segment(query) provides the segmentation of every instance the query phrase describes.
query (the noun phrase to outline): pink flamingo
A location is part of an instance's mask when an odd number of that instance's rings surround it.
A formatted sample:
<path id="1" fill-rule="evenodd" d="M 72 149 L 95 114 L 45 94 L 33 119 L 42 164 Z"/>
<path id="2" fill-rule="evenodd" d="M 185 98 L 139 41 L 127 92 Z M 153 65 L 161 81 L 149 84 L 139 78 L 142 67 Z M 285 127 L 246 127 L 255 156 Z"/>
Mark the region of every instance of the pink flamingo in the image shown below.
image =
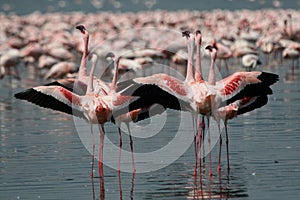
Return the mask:
<path id="1" fill-rule="evenodd" d="M 209 116 L 212 111 L 217 109 L 221 105 L 228 105 L 228 104 L 245 97 L 251 97 L 264 95 L 272 92 L 269 86 L 276 82 L 278 78 L 278 75 L 265 72 L 238 72 L 220 81 L 216 82 L 214 78 L 214 73 L 210 72 L 209 84 L 203 83 L 196 83 L 194 80 L 193 71 L 192 54 L 189 54 L 188 65 L 186 80 L 184 81 L 179 80 L 171 76 L 164 74 L 157 74 L 146 77 L 137 78 L 119 83 L 118 84 L 120 90 L 127 88 L 123 94 L 133 96 L 138 96 L 148 101 L 152 104 L 156 103 L 161 105 L 166 108 L 185 111 L 189 111 L 193 113 L 197 113 Z M 214 63 L 211 66 L 211 72 L 213 69 Z M 192 36 L 187 38 L 192 41 Z"/>
<path id="2" fill-rule="evenodd" d="M 272 90 L 268 87 L 275 83 L 278 79 L 278 75 L 273 74 L 264 72 L 237 72 L 230 76 L 220 81 L 216 82 L 214 76 L 215 76 L 214 67 L 214 62 L 216 55 L 217 51 L 213 46 L 209 46 L 205 48 L 210 50 L 211 57 L 212 61 L 209 76 L 209 82 L 211 85 L 215 85 L 216 89 L 218 89 L 219 97 L 216 99 L 212 100 L 212 114 L 213 118 L 217 121 L 220 135 L 220 147 L 219 152 L 218 171 L 222 170 L 221 169 L 220 164 L 221 154 L 222 138 L 220 130 L 220 120 L 223 120 L 225 128 L 226 134 L 227 159 L 228 163 L 228 173 L 229 171 L 229 159 L 228 140 L 227 123 L 228 119 L 231 119 L 238 114 L 242 114 L 244 113 L 260 107 L 267 103 L 267 95 L 272 94 Z M 225 93 L 225 95 L 229 95 L 229 99 L 222 103 L 222 100 L 218 98 L 223 98 L 221 93 Z M 242 91 L 240 88 L 238 88 L 242 86 L 245 88 Z M 234 95 L 234 97 L 230 98 L 231 95 Z M 251 85 L 247 85 L 250 83 L 251 81 Z M 223 88 L 220 91 L 219 88 Z"/>
<path id="3" fill-rule="evenodd" d="M 89 77 L 87 73 L 87 67 L 86 60 L 88 56 L 89 52 L 88 51 L 89 38 L 89 34 L 84 25 L 77 25 L 75 28 L 79 30 L 82 34 L 83 41 L 83 45 L 84 49 L 83 49 L 81 61 L 80 65 L 77 79 L 70 78 L 58 80 L 47 84 L 48 86 L 52 85 L 56 85 L 64 87 L 69 89 L 69 90 L 74 92 L 80 95 L 82 95 L 86 93 L 87 84 L 89 80 Z M 95 77 L 93 77 L 93 83 L 95 91 L 101 94 L 101 95 L 105 95 L 109 93 L 110 89 L 109 84 Z"/>
<path id="4" fill-rule="evenodd" d="M 0 55 L 0 78 L 1 80 L 4 76 L 5 75 L 11 75 L 15 78 L 19 80 L 20 80 L 19 72 L 18 71 L 17 67 L 19 63 L 20 63 L 23 56 L 21 56 L 20 51 L 16 49 L 11 49 L 2 55 Z"/>
<path id="5" fill-rule="evenodd" d="M 216 39 L 213 39 L 212 43 L 210 44 L 213 46 L 218 50 L 217 58 L 220 59 L 219 66 L 219 71 L 221 71 L 221 61 L 224 60 L 226 69 L 227 76 L 229 74 L 228 59 L 232 57 L 233 55 L 232 50 L 231 52 L 230 48 L 225 45 L 221 43 L 216 41 Z"/>
<path id="6" fill-rule="evenodd" d="M 236 100 L 235 102 L 231 103 L 227 106 L 221 107 L 214 113 L 215 118 L 219 124 L 221 120 L 222 120 L 224 124 L 226 136 L 226 142 L 227 162 L 227 170 L 228 176 L 230 172 L 229 151 L 229 145 L 228 128 L 227 123 L 228 125 L 228 120 L 232 119 L 237 116 L 261 107 L 265 105 L 266 105 L 268 100 L 267 95 L 261 95 L 263 96 L 246 97 L 242 99 Z M 219 158 L 219 163 L 220 161 L 220 156 Z"/>
<path id="7" fill-rule="evenodd" d="M 108 94 L 104 96 L 99 95 L 97 92 L 93 91 L 93 76 L 95 65 L 93 65 L 90 76 L 87 91 L 85 95 L 81 96 L 77 94 L 72 92 L 65 88 L 61 86 L 53 85 L 47 85 L 35 87 L 19 93 L 15 94 L 15 97 L 18 99 L 26 100 L 39 106 L 59 111 L 79 117 L 84 119 L 91 124 L 99 124 L 100 135 L 99 156 L 99 169 L 103 169 L 103 141 L 105 132 L 104 131 L 104 124 L 114 118 L 114 121 L 118 121 L 125 120 L 129 121 L 136 118 L 138 114 L 138 110 L 133 110 L 128 113 L 113 116 L 113 110 L 118 110 L 122 108 L 127 106 L 128 102 L 135 97 L 121 95 L 117 93 L 113 90 Z M 115 74 L 112 84 L 112 89 L 116 84 L 116 78 L 117 74 Z M 103 177 L 103 170 L 99 170 L 100 177 Z"/>

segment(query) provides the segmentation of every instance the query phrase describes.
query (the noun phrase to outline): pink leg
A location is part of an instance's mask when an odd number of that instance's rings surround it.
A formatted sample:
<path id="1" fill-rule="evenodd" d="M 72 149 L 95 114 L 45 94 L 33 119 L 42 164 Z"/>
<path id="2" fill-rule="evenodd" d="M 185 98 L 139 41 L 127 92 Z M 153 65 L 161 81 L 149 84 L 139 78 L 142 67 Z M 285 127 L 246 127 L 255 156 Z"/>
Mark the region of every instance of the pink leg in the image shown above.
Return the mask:
<path id="1" fill-rule="evenodd" d="M 197 134 L 196 132 L 195 123 L 195 119 L 197 119 L 195 115 L 195 114 L 192 113 L 192 122 L 194 123 L 192 123 L 194 134 L 194 139 L 193 137 L 194 143 L 194 150 L 195 154 L 196 162 L 194 170 L 194 176 L 198 175 L 197 174 L 197 165 L 198 167 L 197 156 L 198 151 L 197 149 L 196 134 Z"/>
<path id="2" fill-rule="evenodd" d="M 219 141 L 220 139 L 219 144 L 220 142 L 219 153 L 218 168 L 218 172 L 222 171 L 221 170 L 221 166 L 220 165 L 221 161 L 221 157 L 222 143 L 222 136 L 220 130 L 220 124 L 218 123 L 219 137 Z"/>
<path id="3" fill-rule="evenodd" d="M 120 199 L 123 199 L 122 194 L 122 186 L 121 182 L 120 167 L 120 161 L 121 147 L 120 148 L 119 153 L 118 169 L 118 181 L 119 185 Z M 122 146 L 121 140 L 122 142 L 121 137 L 121 131 L 119 127 L 118 129 L 120 137 L 120 147 L 121 145 Z"/>
<path id="4" fill-rule="evenodd" d="M 102 177 L 102 178 L 104 177 L 103 164 L 103 154 L 104 140 L 104 136 L 105 134 L 103 125 L 99 125 L 100 134 L 99 149 L 99 153 L 98 151 L 99 156 L 98 161 L 98 170 L 100 178 Z"/>
<path id="5" fill-rule="evenodd" d="M 94 183 L 94 179 L 93 178 L 91 179 L 92 183 L 92 200 L 95 200 L 95 190 Z"/>
<path id="6" fill-rule="evenodd" d="M 119 137 L 120 139 L 119 144 L 119 148 L 118 163 L 118 172 L 120 175 L 120 165 L 121 159 L 122 145 L 122 137 L 121 130 L 122 129 L 118 128 Z"/>
<path id="7" fill-rule="evenodd" d="M 93 171 L 94 173 L 94 157 L 95 145 L 94 138 L 93 129 L 93 125 L 90 126 L 91 130 L 92 144 L 92 163 L 91 161 L 92 165 L 92 168 L 90 173 L 90 177 L 93 178 L 94 176 Z"/>
<path id="8" fill-rule="evenodd" d="M 98 164 L 98 169 L 100 185 L 100 194 L 99 192 L 100 198 L 102 200 L 104 200 L 105 193 L 104 184 L 104 178 L 103 161 L 103 155 L 104 139 L 105 133 L 103 125 L 99 125 L 100 137 L 99 146 L 99 150 L 98 155 L 99 153 Z"/>
<path id="9" fill-rule="evenodd" d="M 197 138 L 196 142 L 197 148 L 197 162 L 200 162 L 201 165 L 201 158 L 202 160 L 201 155 L 202 142 L 204 127 L 204 121 L 202 116 L 200 116 L 196 119 L 198 120 L 197 131 Z"/>
<path id="10" fill-rule="evenodd" d="M 209 116 L 207 116 L 207 121 L 208 121 L 207 125 L 208 131 L 208 143 L 209 157 L 209 163 L 210 167 L 209 171 L 209 175 L 212 176 L 212 165 L 211 150 L 211 145 L 210 130 L 210 123 Z"/>
<path id="11" fill-rule="evenodd" d="M 132 174 L 132 182 L 130 194 L 130 198 L 133 199 L 134 199 L 134 189 L 135 175 L 135 170 Z"/>
<path id="12" fill-rule="evenodd" d="M 226 135 L 226 142 L 227 156 L 227 167 L 228 175 L 229 177 L 230 170 L 229 155 L 229 140 L 227 126 L 227 122 L 224 123 Z"/>
<path id="13" fill-rule="evenodd" d="M 137 172 L 136 171 L 134 159 L 133 143 L 133 142 L 129 126 L 129 124 L 126 124 L 128 129 L 129 136 L 130 140 L 130 145 L 132 157 L 132 163 L 133 173 Z"/>

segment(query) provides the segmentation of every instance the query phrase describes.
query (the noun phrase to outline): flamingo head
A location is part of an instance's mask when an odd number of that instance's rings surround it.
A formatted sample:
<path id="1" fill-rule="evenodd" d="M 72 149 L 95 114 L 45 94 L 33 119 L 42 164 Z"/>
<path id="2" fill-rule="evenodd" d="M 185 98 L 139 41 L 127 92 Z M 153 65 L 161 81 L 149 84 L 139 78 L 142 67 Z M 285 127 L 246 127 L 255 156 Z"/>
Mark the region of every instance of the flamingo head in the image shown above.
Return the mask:
<path id="1" fill-rule="evenodd" d="M 212 58 L 215 59 L 216 57 L 217 52 L 217 48 L 211 45 L 209 45 L 204 49 L 207 49 L 210 53 Z"/>
<path id="2" fill-rule="evenodd" d="M 86 29 L 84 25 L 77 25 L 75 28 L 81 31 L 81 33 L 85 34 L 86 33 Z"/>
<path id="3" fill-rule="evenodd" d="M 202 41 L 202 35 L 200 30 L 197 30 L 196 33 L 196 38 L 195 36 L 196 43 L 201 45 Z"/>
<path id="4" fill-rule="evenodd" d="M 114 59 L 115 58 L 115 54 L 112 52 L 108 52 L 105 57 L 107 60 L 109 58 Z"/>
<path id="5" fill-rule="evenodd" d="M 182 37 L 186 37 L 188 39 L 190 36 L 191 32 L 187 30 L 182 32 Z"/>

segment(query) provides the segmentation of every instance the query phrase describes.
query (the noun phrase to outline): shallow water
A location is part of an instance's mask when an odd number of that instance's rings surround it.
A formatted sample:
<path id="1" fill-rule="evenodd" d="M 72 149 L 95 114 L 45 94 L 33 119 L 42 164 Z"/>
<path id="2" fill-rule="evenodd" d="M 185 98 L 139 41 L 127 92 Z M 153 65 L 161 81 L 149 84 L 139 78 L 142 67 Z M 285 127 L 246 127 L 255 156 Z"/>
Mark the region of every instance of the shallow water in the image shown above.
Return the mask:
<path id="1" fill-rule="evenodd" d="M 233 198 L 244 199 L 294 199 L 298 197 L 300 190 L 300 124 L 299 117 L 300 109 L 299 68 L 295 68 L 293 76 L 289 60 L 282 64 L 274 63 L 272 67 L 266 67 L 258 69 L 280 74 L 280 81 L 272 86 L 274 94 L 270 97 L 267 105 L 251 113 L 240 116 L 229 122 L 231 173 L 227 178 L 225 142 L 223 142 L 222 172 L 217 174 L 218 144 L 213 148 L 212 153 L 213 176 L 209 178 L 209 160 L 207 156 L 196 178 L 194 176 L 195 157 L 192 142 L 179 158 L 169 165 L 161 169 L 144 173 L 136 173 L 134 177 L 131 172 L 121 172 L 120 180 L 116 170 L 108 166 L 104 166 L 104 192 L 100 188 L 99 178 L 95 177 L 92 181 L 89 175 L 91 168 L 91 156 L 81 141 L 82 135 L 77 133 L 78 129 L 72 117 L 61 113 L 41 108 L 31 104 L 13 98 L 13 93 L 42 83 L 36 76 L 30 76 L 29 70 L 22 66 L 24 77 L 21 81 L 11 80 L 7 77 L 0 82 L 0 118 L 1 122 L 0 175 L 0 199 L 99 199 L 104 194 L 105 199 L 175 199 L 212 199 L 216 198 L 227 199 Z M 182 118 L 178 112 L 169 111 L 163 131 L 146 139 L 134 136 L 134 147 L 136 152 L 140 153 L 153 151 L 167 145 L 174 137 L 178 129 L 177 120 Z M 107 138 L 117 146 L 119 139 L 116 127 L 110 123 L 105 126 Z M 123 153 L 122 168 L 131 167 L 131 159 L 124 159 L 129 148 L 129 143 L 127 135 L 123 133 Z M 188 141 L 192 141 L 192 126 L 184 129 L 183 133 Z M 162 163 L 169 158 L 162 154 L 154 158 Z M 151 161 L 136 165 L 141 166 L 160 165 Z M 243 70 L 234 66 L 231 71 Z M 117 162 L 117 155 L 109 159 Z M 108 150 L 109 146 L 105 145 L 104 149 Z"/>

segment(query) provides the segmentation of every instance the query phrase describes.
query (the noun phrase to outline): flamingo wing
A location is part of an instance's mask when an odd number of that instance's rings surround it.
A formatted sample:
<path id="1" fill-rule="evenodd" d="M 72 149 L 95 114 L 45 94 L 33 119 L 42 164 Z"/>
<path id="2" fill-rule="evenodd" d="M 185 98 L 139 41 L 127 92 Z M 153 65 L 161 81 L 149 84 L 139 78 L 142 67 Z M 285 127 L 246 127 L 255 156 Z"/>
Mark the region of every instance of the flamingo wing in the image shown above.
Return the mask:
<path id="1" fill-rule="evenodd" d="M 271 90 L 270 86 L 279 80 L 279 76 L 276 74 L 265 72 L 261 72 L 255 71 L 253 72 L 237 72 L 230 76 L 222 80 L 217 82 L 216 87 L 222 100 L 228 104 L 233 102 L 239 99 L 243 99 L 245 97 L 251 97 L 267 95 L 272 94 L 272 90 Z"/>
<path id="2" fill-rule="evenodd" d="M 189 103 L 187 98 L 182 95 L 179 95 L 177 92 L 173 91 L 167 86 L 163 84 L 152 82 L 147 82 L 144 78 L 143 82 L 142 79 L 133 79 L 118 83 L 118 90 L 122 95 L 135 96 L 141 97 L 130 103 L 129 108 L 130 110 L 150 106 L 154 104 L 158 104 L 166 108 L 177 110 L 184 110 L 182 111 L 192 110 Z"/>
<path id="3" fill-rule="evenodd" d="M 81 108 L 81 101 L 79 96 L 73 93 L 61 86 L 58 86 L 52 85 L 50 86 L 40 86 L 28 89 L 22 92 L 17 93 L 13 96 L 18 99 L 25 100 L 34 104 L 38 105 L 38 106 L 50 109 L 60 111 L 67 114 L 73 115 L 80 118 L 86 118 Z"/>
<path id="4" fill-rule="evenodd" d="M 267 104 L 268 100 L 268 99 L 267 95 L 262 95 L 264 96 L 260 96 L 248 98 L 243 101 L 244 100 L 242 100 L 241 104 L 238 109 L 237 114 L 238 115 L 245 114 L 243 113 L 249 112 L 256 109 L 261 107 Z"/>

